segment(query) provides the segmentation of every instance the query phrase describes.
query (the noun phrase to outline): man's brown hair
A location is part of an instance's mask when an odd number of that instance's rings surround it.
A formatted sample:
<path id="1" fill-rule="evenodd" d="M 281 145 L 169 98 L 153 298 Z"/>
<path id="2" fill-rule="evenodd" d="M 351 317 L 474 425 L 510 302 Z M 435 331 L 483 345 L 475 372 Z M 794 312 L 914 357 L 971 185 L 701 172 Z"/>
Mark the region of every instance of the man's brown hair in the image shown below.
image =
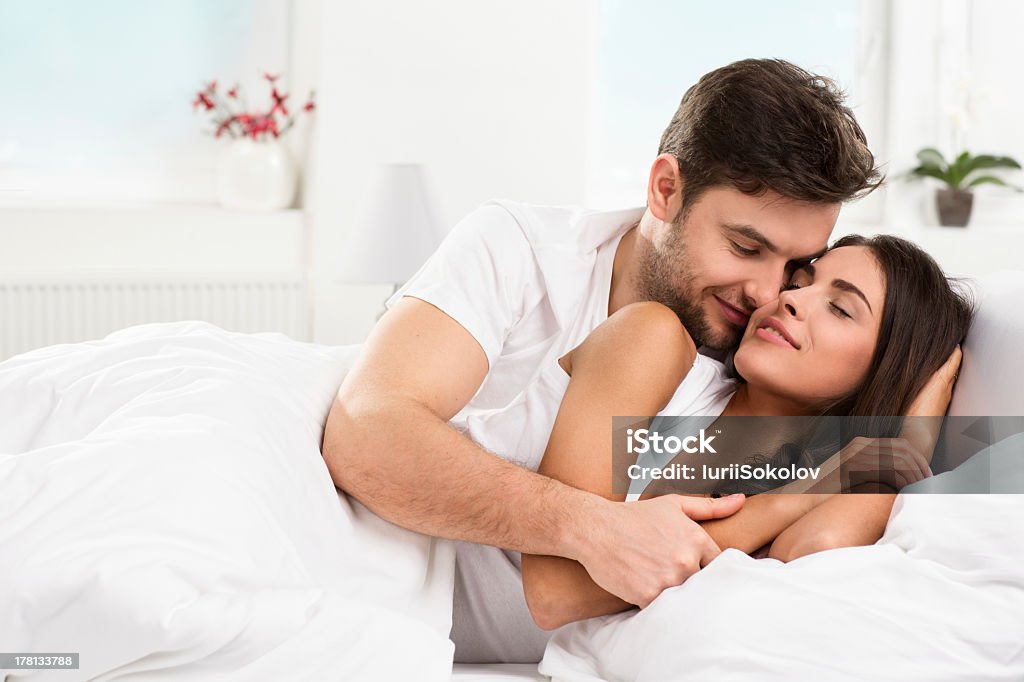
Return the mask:
<path id="1" fill-rule="evenodd" d="M 658 154 L 669 153 L 677 159 L 684 184 L 682 203 L 684 213 L 706 189 L 728 184 L 747 194 L 757 195 L 769 190 L 790 198 L 813 203 L 839 203 L 867 194 L 884 181 L 862 131 L 836 82 L 779 59 L 744 59 L 708 73 L 688 89 L 661 140 Z"/>

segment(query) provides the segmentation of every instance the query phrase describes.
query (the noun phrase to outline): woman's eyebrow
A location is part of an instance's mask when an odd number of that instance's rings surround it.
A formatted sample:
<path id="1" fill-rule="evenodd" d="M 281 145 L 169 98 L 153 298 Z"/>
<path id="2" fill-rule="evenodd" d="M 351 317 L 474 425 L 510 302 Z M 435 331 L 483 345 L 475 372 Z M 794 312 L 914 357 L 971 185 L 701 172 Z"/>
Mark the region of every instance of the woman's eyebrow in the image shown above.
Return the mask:
<path id="1" fill-rule="evenodd" d="M 831 284 L 834 288 L 854 294 L 860 297 L 868 308 L 870 313 L 874 314 L 871 306 L 863 292 L 852 283 L 842 279 L 833 279 Z"/>
<path id="2" fill-rule="evenodd" d="M 873 310 L 864 293 L 857 287 L 849 281 L 841 279 L 833 279 L 831 283 L 831 287 L 847 292 L 852 293 L 860 297 L 868 308 L 873 315 Z M 814 278 L 815 274 L 815 268 L 813 264 L 808 263 L 799 267 L 797 271 L 804 270 L 810 277 Z"/>

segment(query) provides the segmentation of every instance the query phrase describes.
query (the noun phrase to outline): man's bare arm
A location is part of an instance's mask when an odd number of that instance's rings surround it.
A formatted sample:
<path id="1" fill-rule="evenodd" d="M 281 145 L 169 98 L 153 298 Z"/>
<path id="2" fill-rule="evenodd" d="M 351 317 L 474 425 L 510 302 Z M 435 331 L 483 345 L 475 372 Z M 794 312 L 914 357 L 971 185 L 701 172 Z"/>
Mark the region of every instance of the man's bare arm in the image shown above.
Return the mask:
<path id="1" fill-rule="evenodd" d="M 334 483 L 379 515 L 399 525 L 423 533 L 531 552 L 576 557 L 586 519 L 598 514 L 602 499 L 522 468 L 490 454 L 446 423 L 472 398 L 488 371 L 486 355 L 478 343 L 460 324 L 435 307 L 418 299 L 403 298 L 385 314 L 373 331 L 360 358 L 343 381 L 328 417 L 322 451 Z"/>
<path id="2" fill-rule="evenodd" d="M 503 547 L 529 554 L 560 556 L 579 561 L 600 587 L 630 603 L 646 605 L 668 586 L 679 584 L 708 548 L 675 528 L 688 524 L 687 515 L 706 520 L 735 511 L 738 500 L 706 500 L 674 504 L 669 500 L 624 505 L 521 468 L 486 452 L 446 424 L 476 392 L 487 371 L 486 355 L 473 337 L 449 316 L 425 302 L 407 298 L 398 302 L 379 322 L 367 343 L 362 357 L 343 382 L 329 416 L 322 448 L 334 483 L 389 521 L 425 533 Z"/>

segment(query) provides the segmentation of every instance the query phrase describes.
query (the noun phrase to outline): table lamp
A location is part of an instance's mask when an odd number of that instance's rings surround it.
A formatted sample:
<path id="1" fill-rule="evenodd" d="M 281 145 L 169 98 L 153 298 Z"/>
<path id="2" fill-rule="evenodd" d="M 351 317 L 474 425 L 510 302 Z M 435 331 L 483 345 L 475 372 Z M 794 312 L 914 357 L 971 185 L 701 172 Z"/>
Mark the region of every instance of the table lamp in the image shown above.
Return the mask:
<path id="1" fill-rule="evenodd" d="M 445 233 L 439 228 L 434 202 L 426 184 L 424 168 L 419 164 L 382 164 L 375 175 L 359 220 L 352 231 L 345 249 L 339 281 L 354 284 L 391 284 L 394 291 L 412 276 L 441 243 Z"/>

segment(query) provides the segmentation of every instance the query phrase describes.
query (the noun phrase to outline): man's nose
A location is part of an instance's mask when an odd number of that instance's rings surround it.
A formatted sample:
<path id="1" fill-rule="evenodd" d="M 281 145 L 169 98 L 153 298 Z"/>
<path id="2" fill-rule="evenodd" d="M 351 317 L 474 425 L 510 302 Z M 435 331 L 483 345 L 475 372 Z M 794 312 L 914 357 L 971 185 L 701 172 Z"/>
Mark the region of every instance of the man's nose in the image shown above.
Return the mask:
<path id="1" fill-rule="evenodd" d="M 786 281 L 783 272 L 775 274 L 767 275 L 756 280 L 749 280 L 745 293 L 748 300 L 753 302 L 753 307 L 758 308 L 778 298 Z"/>

